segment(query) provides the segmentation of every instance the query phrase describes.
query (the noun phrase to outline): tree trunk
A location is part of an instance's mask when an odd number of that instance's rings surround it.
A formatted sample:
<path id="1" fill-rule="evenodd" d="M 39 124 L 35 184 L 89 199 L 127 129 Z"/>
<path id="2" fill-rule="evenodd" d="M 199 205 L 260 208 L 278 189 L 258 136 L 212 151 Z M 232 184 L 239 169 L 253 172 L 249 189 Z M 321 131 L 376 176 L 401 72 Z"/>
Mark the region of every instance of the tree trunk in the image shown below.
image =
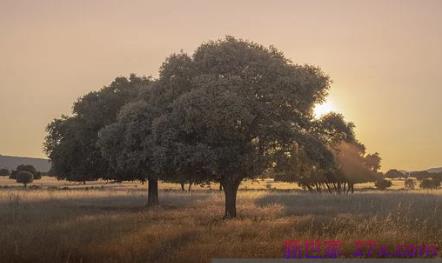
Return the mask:
<path id="1" fill-rule="evenodd" d="M 158 192 L 158 180 L 156 179 L 149 179 L 148 182 L 148 198 L 147 207 L 152 207 L 157 206 L 159 205 Z"/>
<path id="2" fill-rule="evenodd" d="M 329 184 L 327 183 L 326 182 L 326 186 L 327 188 L 329 193 L 332 193 L 332 190 Z"/>
<path id="3" fill-rule="evenodd" d="M 235 180 L 232 178 L 227 178 L 221 181 L 225 196 L 225 210 L 224 219 L 236 218 L 236 200 L 237 192 L 239 185 L 241 181 L 240 179 Z"/>
<path id="4" fill-rule="evenodd" d="M 192 182 L 189 182 L 188 191 L 188 192 L 192 192 L 191 191 Z"/>
<path id="5" fill-rule="evenodd" d="M 184 191 L 185 191 L 185 186 L 184 182 L 182 182 L 180 184 L 181 186 L 181 190 Z"/>

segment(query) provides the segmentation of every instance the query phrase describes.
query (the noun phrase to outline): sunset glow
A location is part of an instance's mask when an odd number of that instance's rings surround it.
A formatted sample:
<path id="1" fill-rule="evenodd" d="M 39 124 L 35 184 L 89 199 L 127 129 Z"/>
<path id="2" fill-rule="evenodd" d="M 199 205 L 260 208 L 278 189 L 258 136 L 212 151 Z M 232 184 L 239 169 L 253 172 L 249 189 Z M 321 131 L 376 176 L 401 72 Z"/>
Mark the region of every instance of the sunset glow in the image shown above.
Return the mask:
<path id="1" fill-rule="evenodd" d="M 337 110 L 336 109 L 335 104 L 330 101 L 329 101 L 324 102 L 324 103 L 316 105 L 314 109 L 314 116 L 315 118 L 319 118 L 326 114 Z"/>
<path id="2" fill-rule="evenodd" d="M 46 158 L 42 150 L 42 142 L 46 135 L 45 127 L 54 118 L 71 110 L 72 103 L 85 94 L 109 84 L 117 76 L 127 76 L 131 73 L 156 77 L 159 68 L 167 56 L 174 52 L 193 53 L 202 42 L 221 38 L 228 35 L 257 42 L 266 46 L 273 45 L 295 64 L 308 64 L 320 67 L 331 79 L 330 93 L 334 103 L 328 101 L 314 109 L 314 116 L 319 117 L 331 111 L 343 113 L 347 120 L 355 123 L 357 133 L 368 149 L 382 153 L 383 162 L 382 169 L 396 168 L 408 170 L 425 169 L 442 165 L 442 141 L 440 137 L 442 126 L 440 99 L 442 95 L 440 69 L 442 65 L 442 1 L 349 1 L 339 4 L 333 1 L 283 1 L 276 3 L 261 1 L 196 1 L 191 3 L 180 1 L 160 2 L 136 1 L 129 3 L 118 1 L 66 1 L 58 2 L 44 0 L 40 1 L 0 1 L 0 30 L 2 34 L 0 53 L 2 64 L 0 68 L 0 118 L 4 124 L 0 132 L 0 154 Z M 406 116 L 406 121 L 401 121 L 402 116 Z"/>

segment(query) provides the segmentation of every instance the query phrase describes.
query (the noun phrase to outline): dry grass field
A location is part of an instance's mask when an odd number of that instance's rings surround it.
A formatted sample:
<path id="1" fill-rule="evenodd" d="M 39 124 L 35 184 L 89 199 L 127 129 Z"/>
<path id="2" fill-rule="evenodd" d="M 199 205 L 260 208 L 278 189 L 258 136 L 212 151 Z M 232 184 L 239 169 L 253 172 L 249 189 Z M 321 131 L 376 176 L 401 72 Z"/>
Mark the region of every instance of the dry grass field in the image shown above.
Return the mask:
<path id="1" fill-rule="evenodd" d="M 206 262 L 215 257 L 252 257 L 283 258 L 284 239 L 309 240 L 317 239 L 326 240 L 344 240 L 344 254 L 349 255 L 353 252 L 353 241 L 363 239 L 372 239 L 382 243 L 393 245 L 406 242 L 415 243 L 434 243 L 442 246 L 442 191 L 360 191 L 350 195 L 313 194 L 300 191 L 274 190 L 279 189 L 296 189 L 296 185 L 264 182 L 247 182 L 242 185 L 238 198 L 238 218 L 233 220 L 223 220 L 223 194 L 217 190 L 217 185 L 212 186 L 213 191 L 195 185 L 191 193 L 179 191 L 179 185 L 161 183 L 160 195 L 161 207 L 148 211 L 144 206 L 147 196 L 145 186 L 139 183 L 107 184 L 101 181 L 85 184 L 60 182 L 48 177 L 34 183 L 42 188 L 24 190 L 12 180 L 1 179 L 0 200 L 0 262 Z"/>

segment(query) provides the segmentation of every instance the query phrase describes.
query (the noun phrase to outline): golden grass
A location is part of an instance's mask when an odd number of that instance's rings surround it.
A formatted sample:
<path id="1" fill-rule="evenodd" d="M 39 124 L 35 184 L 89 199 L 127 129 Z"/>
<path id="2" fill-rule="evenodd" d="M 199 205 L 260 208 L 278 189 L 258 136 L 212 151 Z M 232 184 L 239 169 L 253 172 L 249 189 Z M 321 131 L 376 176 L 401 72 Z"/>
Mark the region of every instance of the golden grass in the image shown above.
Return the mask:
<path id="1" fill-rule="evenodd" d="M 353 241 L 360 239 L 371 239 L 391 245 L 405 242 L 416 243 L 435 243 L 442 246 L 442 191 L 390 191 L 386 192 L 372 191 L 360 192 L 350 195 L 313 194 L 301 192 L 256 191 L 240 190 L 238 198 L 238 218 L 233 220 L 222 220 L 223 210 L 223 194 L 218 191 L 195 191 L 191 193 L 170 190 L 168 184 L 162 185 L 160 193 L 161 208 L 147 211 L 144 206 L 146 199 L 145 186 L 126 183 L 117 188 L 106 187 L 89 190 L 82 189 L 66 190 L 25 190 L 18 188 L 0 189 L 0 262 L 206 262 L 215 257 L 252 257 L 281 258 L 283 254 L 283 241 L 289 239 L 307 240 L 320 239 L 335 239 L 344 241 L 344 252 L 348 255 L 352 253 Z M 69 186 L 82 186 L 68 182 Z"/>

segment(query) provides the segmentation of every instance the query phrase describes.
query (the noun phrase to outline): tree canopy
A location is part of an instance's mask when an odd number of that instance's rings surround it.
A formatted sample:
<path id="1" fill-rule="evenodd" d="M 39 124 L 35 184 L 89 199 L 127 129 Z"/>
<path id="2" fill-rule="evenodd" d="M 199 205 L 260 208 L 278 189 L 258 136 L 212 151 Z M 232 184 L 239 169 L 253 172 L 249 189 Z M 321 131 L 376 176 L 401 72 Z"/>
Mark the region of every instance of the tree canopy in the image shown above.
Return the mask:
<path id="1" fill-rule="evenodd" d="M 223 40 L 205 43 L 198 48 L 191 58 L 183 54 L 171 56 L 164 64 L 156 87 L 153 92 L 164 96 L 153 96 L 154 100 L 167 101 L 167 106 L 160 102 L 161 114 L 152 123 L 152 136 L 154 141 L 153 166 L 156 172 L 165 179 L 181 176 L 191 176 L 199 181 L 209 180 L 218 181 L 223 185 L 226 201 L 225 217 L 236 217 L 236 192 L 241 181 L 245 178 L 255 177 L 274 164 L 277 156 L 283 154 L 290 154 L 296 144 L 303 148 L 308 156 L 320 167 L 326 167 L 332 165 L 333 156 L 322 144 L 319 138 L 309 132 L 312 122 L 312 109 L 315 103 L 323 101 L 330 86 L 330 80 L 318 67 L 293 64 L 273 47 L 269 48 L 250 42 L 228 37 Z M 178 87 L 174 86 L 177 82 L 184 83 Z"/>

